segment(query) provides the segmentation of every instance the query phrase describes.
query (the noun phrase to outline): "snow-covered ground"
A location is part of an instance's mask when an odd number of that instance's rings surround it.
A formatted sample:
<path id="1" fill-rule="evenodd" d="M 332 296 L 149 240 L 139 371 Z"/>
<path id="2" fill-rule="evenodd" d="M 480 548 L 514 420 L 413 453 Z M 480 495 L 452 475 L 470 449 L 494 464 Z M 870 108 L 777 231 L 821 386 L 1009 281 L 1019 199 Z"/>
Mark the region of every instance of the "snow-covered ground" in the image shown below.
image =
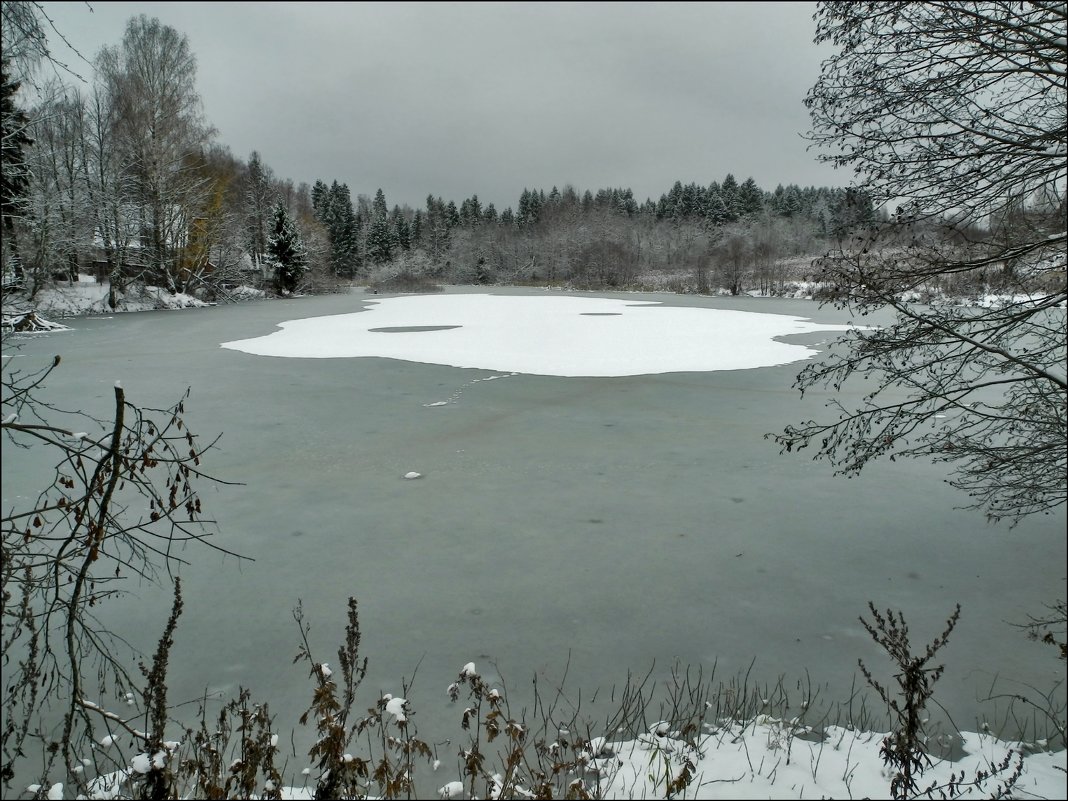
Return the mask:
<path id="1" fill-rule="evenodd" d="M 596 761 L 602 768 L 606 798 L 666 798 L 665 783 L 676 778 L 689 760 L 693 778 L 679 798 L 775 799 L 780 798 L 888 798 L 892 772 L 884 767 L 879 752 L 885 733 L 851 731 L 837 726 L 828 727 L 820 737 L 798 738 L 799 727 L 780 720 L 759 718 L 748 725 L 724 725 L 702 738 L 697 749 L 655 731 L 633 741 L 607 746 Z M 972 797 L 993 797 L 999 782 L 1013 775 L 1022 746 L 975 733 L 961 732 L 961 746 L 968 756 L 956 762 L 938 761 L 924 772 L 918 783 L 923 790 L 934 785 L 944 789 L 954 779 L 965 785 L 982 772 L 988 774 L 1009 755 L 1009 769 L 963 794 Z M 1022 772 L 1009 798 L 1065 798 L 1065 751 L 1058 754 L 1034 753 L 1024 757 Z M 920 797 L 944 797 L 938 791 Z"/>
<path id="2" fill-rule="evenodd" d="M 166 289 L 150 286 L 133 288 L 119 299 L 118 308 L 112 310 L 108 303 L 109 284 L 97 282 L 92 276 L 80 275 L 77 283 L 60 283 L 39 292 L 32 304 L 15 296 L 11 302 L 11 308 L 4 311 L 28 311 L 31 307 L 39 313 L 56 318 L 116 311 L 143 311 L 203 307 L 211 305 L 191 295 L 183 293 L 172 294 Z M 231 292 L 234 299 L 263 298 L 264 291 L 248 287 L 239 287 Z"/>
<path id="3" fill-rule="evenodd" d="M 675 798 L 716 799 L 888 798 L 893 771 L 885 767 L 879 751 L 886 734 L 833 725 L 817 732 L 795 719 L 787 721 L 761 714 L 746 722 L 727 720 L 705 724 L 703 734 L 686 742 L 670 723 L 658 722 L 632 740 L 598 736 L 583 741 L 577 753 L 561 743 L 575 742 L 571 731 L 560 730 L 559 742 L 547 743 L 548 751 L 575 765 L 564 781 L 589 794 L 572 796 L 614 799 Z M 1048 752 L 1044 740 L 1033 743 L 1006 742 L 984 733 L 962 732 L 953 735 L 964 757 L 951 761 L 934 758 L 917 779 L 920 791 L 909 798 L 998 797 L 1037 799 L 1066 799 L 1066 751 Z M 145 774 L 155 765 L 162 767 L 180 746 L 180 742 L 167 743 L 168 752 L 133 754 L 126 770 L 109 774 L 91 783 L 91 798 L 131 798 L 130 778 Z M 472 798 L 460 770 L 434 761 L 436 794 L 443 798 Z M 283 799 L 310 799 L 315 796 L 311 768 L 302 770 L 309 784 L 278 788 Z M 500 773 L 489 798 L 532 798 L 531 790 L 520 782 L 502 793 Z M 406 720 L 406 700 L 385 695 L 385 709 L 394 724 Z M 64 798 L 63 785 L 57 784 L 45 790 L 49 798 Z M 111 736 L 102 739 L 101 747 L 111 749 L 117 744 Z M 685 775 L 687 779 L 669 794 L 666 787 Z M 493 756 L 493 747 L 487 743 L 481 748 L 487 757 Z M 473 662 L 462 670 L 477 678 Z M 373 782 L 367 788 L 368 797 L 377 797 Z M 45 788 L 35 784 L 27 789 L 35 794 Z M 420 798 L 427 797 L 431 788 L 420 787 Z M 1015 777 L 1008 794 L 998 794 Z M 270 741 L 277 748 L 279 738 L 275 734 Z"/>

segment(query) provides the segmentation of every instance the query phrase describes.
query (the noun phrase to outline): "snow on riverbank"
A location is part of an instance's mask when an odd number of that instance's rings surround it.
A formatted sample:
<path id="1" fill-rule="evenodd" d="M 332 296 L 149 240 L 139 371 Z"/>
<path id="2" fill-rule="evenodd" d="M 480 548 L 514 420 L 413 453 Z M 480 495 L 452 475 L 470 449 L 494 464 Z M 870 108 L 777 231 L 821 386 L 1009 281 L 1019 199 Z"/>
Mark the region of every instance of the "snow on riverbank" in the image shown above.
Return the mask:
<path id="1" fill-rule="evenodd" d="M 212 304 L 185 293 L 172 293 L 163 288 L 150 286 L 132 288 L 119 297 L 117 309 L 111 309 L 108 302 L 109 284 L 97 282 L 92 276 L 81 275 L 76 283 L 60 283 L 38 292 L 32 302 L 13 293 L 5 302 L 6 311 L 28 312 L 32 309 L 38 313 L 55 318 L 92 314 L 206 307 Z M 239 287 L 230 293 L 235 300 L 240 300 L 265 297 L 264 291 L 246 287 Z"/>
<path id="2" fill-rule="evenodd" d="M 857 731 L 830 725 L 818 736 L 795 722 L 761 716 L 746 724 L 726 722 L 707 728 L 694 747 L 680 739 L 661 722 L 633 740 L 617 741 L 594 736 L 575 760 L 580 767 L 565 780 L 582 783 L 591 797 L 610 799 L 680 798 L 714 799 L 888 798 L 892 771 L 885 767 L 879 753 L 885 733 Z M 1065 799 L 1066 752 L 1048 753 L 1037 744 L 1008 743 L 986 734 L 960 732 L 960 746 L 965 756 L 957 761 L 935 760 L 918 778 L 922 798 L 956 797 L 949 788 L 956 784 L 962 797 L 994 797 L 1019 767 L 1020 773 L 1006 798 Z M 149 763 L 169 755 L 134 754 L 127 769 L 90 782 L 90 798 L 131 798 L 130 778 L 147 772 Z M 438 797 L 466 799 L 468 786 L 458 768 L 453 779 L 449 768 L 435 764 Z M 278 788 L 282 799 L 314 799 L 314 785 L 301 787 L 285 786 Z M 531 797 L 530 790 L 521 785 L 500 796 L 502 776 L 494 776 L 498 784 L 488 797 Z M 685 773 L 690 777 L 685 787 L 668 795 L 665 788 Z M 394 714 L 403 708 L 403 699 L 394 699 Z M 63 798 L 62 785 L 58 790 L 54 797 Z M 29 792 L 38 792 L 42 787 L 33 785 Z M 368 797 L 376 797 L 372 783 Z"/>

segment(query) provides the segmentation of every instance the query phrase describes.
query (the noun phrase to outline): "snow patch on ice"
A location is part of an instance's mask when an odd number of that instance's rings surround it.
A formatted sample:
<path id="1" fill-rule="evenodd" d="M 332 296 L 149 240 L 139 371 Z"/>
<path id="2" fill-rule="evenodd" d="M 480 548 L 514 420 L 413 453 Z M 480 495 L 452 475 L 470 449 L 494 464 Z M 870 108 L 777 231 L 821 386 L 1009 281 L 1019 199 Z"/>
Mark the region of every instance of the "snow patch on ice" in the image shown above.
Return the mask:
<path id="1" fill-rule="evenodd" d="M 810 347 L 779 342 L 778 337 L 822 331 L 849 331 L 849 326 L 817 323 L 795 316 L 718 309 L 669 307 L 656 302 L 637 302 L 595 297 L 540 297 L 474 294 L 470 295 L 411 296 L 374 300 L 368 311 L 282 322 L 279 331 L 265 336 L 222 343 L 222 347 L 256 355 L 298 358 L 382 357 L 467 368 L 553 376 L 617 376 L 744 369 L 787 364 L 812 357 L 818 352 Z M 383 327 L 441 325 L 446 323 L 460 326 L 449 331 L 431 330 L 398 336 L 380 337 L 370 330 Z"/>

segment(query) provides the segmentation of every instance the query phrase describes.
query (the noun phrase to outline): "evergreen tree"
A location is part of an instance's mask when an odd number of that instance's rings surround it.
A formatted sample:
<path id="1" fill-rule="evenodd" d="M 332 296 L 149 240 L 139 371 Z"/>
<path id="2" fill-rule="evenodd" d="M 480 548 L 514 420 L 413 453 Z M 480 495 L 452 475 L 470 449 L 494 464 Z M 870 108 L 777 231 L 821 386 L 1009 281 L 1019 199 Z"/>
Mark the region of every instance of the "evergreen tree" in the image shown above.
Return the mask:
<path id="1" fill-rule="evenodd" d="M 800 189 L 796 185 L 792 184 L 784 189 L 783 198 L 780 207 L 780 214 L 785 217 L 791 217 L 798 216 L 802 213 L 803 207 L 803 201 Z"/>
<path id="2" fill-rule="evenodd" d="M 479 225 L 482 221 L 482 209 L 481 204 L 476 195 L 463 201 L 460 207 L 459 212 L 460 225 L 464 227 L 473 227 Z"/>
<path id="3" fill-rule="evenodd" d="M 516 222 L 521 228 L 529 222 L 530 196 L 530 190 L 524 188 L 521 193 L 517 207 Z"/>
<path id="4" fill-rule="evenodd" d="M 405 251 L 409 250 L 411 246 L 411 238 L 410 227 L 408 222 L 400 207 L 395 205 L 391 213 L 390 220 L 391 227 L 394 240 L 398 248 Z"/>
<path id="5" fill-rule="evenodd" d="M 390 225 L 388 209 L 383 190 L 379 188 L 372 203 L 371 218 L 366 242 L 368 258 L 375 264 L 382 264 L 392 261 L 395 245 L 394 235 Z"/>
<path id="6" fill-rule="evenodd" d="M 450 200 L 445 206 L 444 217 L 447 229 L 450 231 L 460 225 L 460 215 L 454 201 Z"/>
<path id="7" fill-rule="evenodd" d="M 780 182 L 771 195 L 768 201 L 772 211 L 776 214 L 783 215 L 785 204 L 785 189 Z"/>
<path id="8" fill-rule="evenodd" d="M 520 198 L 516 219 L 516 223 L 521 227 L 531 226 L 537 223 L 539 219 L 542 206 L 542 202 L 538 192 L 532 190 L 524 189 Z"/>
<path id="9" fill-rule="evenodd" d="M 352 278 L 360 267 L 359 246 L 359 224 L 353 206 L 348 185 L 334 181 L 330 188 L 326 214 L 321 221 L 327 229 L 331 248 L 331 263 L 336 275 Z"/>
<path id="10" fill-rule="evenodd" d="M 417 210 L 414 214 L 409 230 L 409 237 L 411 246 L 418 247 L 422 244 L 424 225 L 424 215 L 421 210 Z"/>
<path id="11" fill-rule="evenodd" d="M 750 177 L 738 188 L 736 209 L 739 217 L 749 217 L 757 215 L 763 210 L 764 202 L 764 192 L 758 188 L 754 178 Z"/>
<path id="12" fill-rule="evenodd" d="M 248 163 L 248 176 L 246 196 L 246 208 L 247 248 L 254 265 L 259 265 L 265 256 L 269 224 L 270 220 L 274 178 L 272 169 L 264 164 L 257 150 L 251 152 Z"/>
<path id="13" fill-rule="evenodd" d="M 312 188 L 311 193 L 313 208 L 316 217 L 321 223 L 323 220 L 323 216 L 328 197 L 328 188 L 324 181 L 317 179 Z"/>
<path id="14" fill-rule="evenodd" d="M 283 202 L 279 200 L 274 208 L 272 231 L 266 246 L 266 259 L 274 267 L 276 287 L 281 294 L 291 293 L 296 290 L 307 266 L 307 258 L 304 244 Z"/>
<path id="15" fill-rule="evenodd" d="M 737 197 L 739 187 L 733 174 L 728 173 L 723 182 L 720 188 L 720 195 L 732 221 L 737 220 L 738 216 Z"/>
<path id="16" fill-rule="evenodd" d="M 735 219 L 725 201 L 718 185 L 713 183 L 705 193 L 705 201 L 704 216 L 706 224 L 715 227 L 728 224 Z"/>

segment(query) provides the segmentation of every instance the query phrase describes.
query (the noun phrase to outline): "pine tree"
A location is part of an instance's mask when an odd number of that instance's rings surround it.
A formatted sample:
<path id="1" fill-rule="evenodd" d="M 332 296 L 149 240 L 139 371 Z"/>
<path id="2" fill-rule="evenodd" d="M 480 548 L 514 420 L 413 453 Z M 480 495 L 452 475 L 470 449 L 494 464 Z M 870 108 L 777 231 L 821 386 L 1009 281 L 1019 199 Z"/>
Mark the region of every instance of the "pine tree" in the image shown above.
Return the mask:
<path id="1" fill-rule="evenodd" d="M 708 225 L 715 226 L 720 226 L 728 224 L 735 219 L 725 202 L 720 191 L 708 192 L 705 209 L 705 220 Z"/>
<path id="2" fill-rule="evenodd" d="M 316 217 L 321 223 L 326 209 L 325 205 L 327 202 L 329 189 L 323 180 L 317 179 L 312 188 L 311 193 L 313 208 Z"/>
<path id="3" fill-rule="evenodd" d="M 282 294 L 294 293 L 307 267 L 307 257 L 303 241 L 283 203 L 279 200 L 274 209 L 272 232 L 267 242 L 266 253 L 267 261 L 274 267 L 276 288 Z"/>
<path id="4" fill-rule="evenodd" d="M 394 234 L 390 227 L 389 214 L 383 190 L 379 188 L 372 204 L 371 217 L 366 243 L 368 258 L 376 265 L 384 264 L 389 262 L 393 259 L 395 245 Z"/>
<path id="5" fill-rule="evenodd" d="M 723 182 L 720 188 L 720 195 L 732 222 L 738 219 L 738 184 L 733 174 L 728 173 Z"/>
<path id="6" fill-rule="evenodd" d="M 257 150 L 251 152 L 248 163 L 248 176 L 246 196 L 246 225 L 249 254 L 254 264 L 259 265 L 266 253 L 267 229 L 270 219 L 274 178 L 272 169 L 264 164 Z"/>
<path id="7" fill-rule="evenodd" d="M 409 250 L 411 246 L 411 234 L 409 224 L 404 214 L 399 206 L 395 205 L 390 216 L 390 223 L 394 240 L 398 248 L 405 251 Z"/>
<path id="8" fill-rule="evenodd" d="M 335 181 L 329 191 L 329 214 L 327 220 L 323 221 L 327 228 L 331 246 L 331 262 L 336 275 L 347 277 L 353 277 L 359 269 L 359 226 L 354 210 L 348 186 Z"/>
<path id="9" fill-rule="evenodd" d="M 445 218 L 446 226 L 450 231 L 460 225 L 460 217 L 459 212 L 454 202 L 450 200 L 445 207 Z"/>
<path id="10" fill-rule="evenodd" d="M 415 211 L 409 231 L 410 237 L 410 244 L 415 247 L 419 247 L 422 243 L 424 228 L 424 213 L 420 210 Z"/>
<path id="11" fill-rule="evenodd" d="M 800 189 L 795 185 L 791 184 L 784 191 L 780 210 L 780 214 L 785 217 L 792 217 L 800 215 L 803 209 L 803 201 Z"/>
<path id="12" fill-rule="evenodd" d="M 460 225 L 464 227 L 474 227 L 482 223 L 482 209 L 481 204 L 476 195 L 463 201 L 460 207 L 459 212 Z"/>
<path id="13" fill-rule="evenodd" d="M 532 190 L 524 189 L 520 198 L 516 220 L 517 224 L 521 227 L 531 226 L 538 222 L 543 204 L 538 192 Z"/>
<path id="14" fill-rule="evenodd" d="M 633 195 L 633 191 L 629 188 L 619 189 L 619 194 L 617 202 L 617 210 L 622 214 L 630 216 L 638 213 L 638 205 Z M 700 195 L 700 188 L 697 188 L 698 198 Z"/>
<path id="15" fill-rule="evenodd" d="M 764 195 L 753 178 L 749 177 L 738 189 L 736 209 L 739 217 L 749 217 L 757 215 L 763 210 L 764 202 Z"/>

